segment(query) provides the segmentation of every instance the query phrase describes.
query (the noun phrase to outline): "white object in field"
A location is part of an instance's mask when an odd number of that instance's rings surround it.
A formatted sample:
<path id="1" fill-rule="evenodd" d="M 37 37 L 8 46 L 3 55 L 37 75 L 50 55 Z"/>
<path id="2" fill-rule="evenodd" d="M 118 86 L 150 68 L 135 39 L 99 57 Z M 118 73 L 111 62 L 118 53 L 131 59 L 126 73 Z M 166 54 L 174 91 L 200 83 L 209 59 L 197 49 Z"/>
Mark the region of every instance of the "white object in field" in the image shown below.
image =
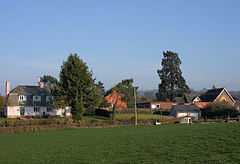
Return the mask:
<path id="1" fill-rule="evenodd" d="M 155 124 L 155 125 L 159 126 L 157 125 L 161 125 L 161 122 L 156 121 Z"/>

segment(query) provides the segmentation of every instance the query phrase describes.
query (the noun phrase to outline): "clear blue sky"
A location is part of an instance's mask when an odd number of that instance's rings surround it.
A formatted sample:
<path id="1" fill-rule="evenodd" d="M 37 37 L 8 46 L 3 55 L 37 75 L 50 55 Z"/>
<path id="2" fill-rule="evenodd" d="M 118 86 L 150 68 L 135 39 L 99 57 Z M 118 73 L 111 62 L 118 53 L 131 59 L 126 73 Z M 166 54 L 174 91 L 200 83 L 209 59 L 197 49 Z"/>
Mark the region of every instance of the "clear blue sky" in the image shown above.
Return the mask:
<path id="1" fill-rule="evenodd" d="M 159 81 L 156 71 L 160 66 L 160 61 L 162 57 L 162 51 L 171 50 L 178 52 L 183 62 L 182 68 L 186 79 L 191 88 L 197 89 L 208 88 L 215 84 L 220 87 L 225 87 L 236 90 L 240 90 L 240 76 L 239 72 L 240 54 L 240 0 L 224 0 L 171 0 L 167 1 L 153 0 L 120 0 L 116 1 L 110 0 L 44 0 L 39 1 L 13 0 L 0 0 L 0 80 L 2 89 L 5 80 L 10 80 L 13 85 L 22 84 L 34 84 L 41 75 L 45 74 L 58 75 L 62 63 L 70 53 L 78 53 L 89 65 L 97 79 L 103 81 L 108 88 L 124 78 L 134 78 L 141 89 L 156 89 Z"/>

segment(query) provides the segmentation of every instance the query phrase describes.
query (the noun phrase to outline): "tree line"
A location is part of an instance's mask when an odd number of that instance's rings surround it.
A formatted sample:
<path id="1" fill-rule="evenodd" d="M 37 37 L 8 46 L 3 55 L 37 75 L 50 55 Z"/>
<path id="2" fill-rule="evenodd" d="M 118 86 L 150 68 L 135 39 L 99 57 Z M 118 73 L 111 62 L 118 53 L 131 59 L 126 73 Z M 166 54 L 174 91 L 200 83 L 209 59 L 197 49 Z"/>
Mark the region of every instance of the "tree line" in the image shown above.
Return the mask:
<path id="1" fill-rule="evenodd" d="M 93 72 L 89 68 L 85 62 L 76 54 L 70 54 L 66 61 L 65 61 L 61 67 L 61 70 L 59 74 L 59 80 L 51 75 L 45 75 L 40 78 L 41 82 L 45 83 L 45 86 L 54 97 L 53 105 L 59 108 L 63 108 L 67 106 L 72 106 L 72 113 L 75 119 L 80 120 L 84 114 L 90 115 L 95 113 L 95 109 L 109 106 L 109 105 L 105 98 L 107 95 L 111 95 L 113 100 L 113 110 L 117 107 L 119 100 L 126 102 L 128 107 L 133 107 L 134 102 L 133 97 L 133 79 L 127 79 L 120 82 L 110 90 L 106 91 L 104 85 L 101 81 L 97 81 L 93 76 Z M 114 93 L 115 94 L 119 95 L 114 97 Z M 115 113 L 115 109 L 113 112 Z"/>
<path id="2" fill-rule="evenodd" d="M 104 85 L 101 81 L 97 81 L 93 76 L 93 72 L 89 68 L 87 64 L 82 60 L 78 54 L 70 54 L 67 59 L 67 60 L 63 62 L 60 73 L 58 78 L 54 77 L 50 75 L 45 75 L 40 78 L 41 82 L 45 83 L 45 86 L 54 97 L 53 105 L 58 108 L 64 108 L 67 106 L 71 106 L 73 115 L 76 119 L 80 119 L 84 114 L 93 114 L 96 108 L 107 107 L 111 104 L 114 112 L 116 108 L 126 107 L 130 108 L 134 107 L 134 79 L 127 79 L 123 80 L 117 84 L 112 88 L 106 91 Z M 163 52 L 162 69 L 157 71 L 161 81 L 159 85 L 159 91 L 157 95 L 157 100 L 173 100 L 175 96 L 182 96 L 189 92 L 189 88 L 186 83 L 186 82 L 182 76 L 182 73 L 180 67 L 181 61 L 176 52 L 166 51 L 168 52 Z M 3 109 L 4 103 L 4 98 L 2 95 L 0 98 L 0 108 Z M 139 100 L 143 97 L 138 96 Z M 106 96 L 109 99 L 106 102 Z"/>
<path id="3" fill-rule="evenodd" d="M 50 75 L 45 75 L 40 78 L 41 82 L 43 82 L 45 87 L 54 97 L 53 106 L 57 108 L 64 108 L 71 105 L 73 117 L 78 120 L 82 118 L 83 115 L 91 115 L 95 113 L 95 109 L 104 108 L 111 106 L 112 108 L 112 114 L 113 120 L 117 108 L 133 108 L 135 104 L 134 93 L 135 91 L 137 93 L 138 88 L 134 86 L 134 79 L 127 79 L 123 80 L 110 89 L 106 91 L 104 85 L 101 81 L 97 81 L 93 76 L 93 72 L 89 68 L 87 64 L 82 60 L 78 54 L 70 54 L 67 59 L 62 65 L 59 74 L 59 78 L 54 77 Z M 175 102 L 177 98 L 182 98 L 184 101 L 188 95 L 191 91 L 184 78 L 182 74 L 181 66 L 182 62 L 178 54 L 174 52 L 170 51 L 164 51 L 160 69 L 157 70 L 157 73 L 160 79 L 160 83 L 158 87 L 158 91 L 156 95 L 156 99 L 162 101 L 170 101 Z M 0 109 L 3 109 L 4 103 L 4 97 L 0 95 Z M 137 96 L 137 99 L 141 101 L 147 100 L 146 98 L 141 96 Z"/>

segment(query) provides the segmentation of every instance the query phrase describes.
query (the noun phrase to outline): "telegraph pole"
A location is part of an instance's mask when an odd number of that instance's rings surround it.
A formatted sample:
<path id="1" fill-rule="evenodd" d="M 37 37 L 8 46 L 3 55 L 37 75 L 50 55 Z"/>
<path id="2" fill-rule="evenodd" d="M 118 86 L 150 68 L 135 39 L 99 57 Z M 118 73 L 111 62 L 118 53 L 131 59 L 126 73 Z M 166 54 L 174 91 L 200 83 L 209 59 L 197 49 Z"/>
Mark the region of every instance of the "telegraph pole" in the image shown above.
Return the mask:
<path id="1" fill-rule="evenodd" d="M 134 87 L 134 99 L 135 113 L 135 126 L 139 125 L 138 124 L 137 111 L 137 100 L 136 87 Z"/>

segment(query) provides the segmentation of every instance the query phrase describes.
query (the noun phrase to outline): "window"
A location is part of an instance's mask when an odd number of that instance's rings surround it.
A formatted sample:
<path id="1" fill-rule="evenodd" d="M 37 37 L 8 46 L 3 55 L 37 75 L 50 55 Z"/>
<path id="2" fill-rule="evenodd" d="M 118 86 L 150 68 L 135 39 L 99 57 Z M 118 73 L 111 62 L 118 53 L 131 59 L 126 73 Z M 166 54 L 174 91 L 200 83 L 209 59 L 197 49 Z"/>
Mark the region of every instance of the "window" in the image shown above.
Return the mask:
<path id="1" fill-rule="evenodd" d="M 19 96 L 19 101 L 22 102 L 26 101 L 26 96 L 22 95 Z"/>
<path id="2" fill-rule="evenodd" d="M 34 107 L 34 112 L 40 112 L 40 107 Z"/>
<path id="3" fill-rule="evenodd" d="M 33 96 L 33 101 L 36 102 L 40 102 L 41 100 L 41 96 Z"/>
<path id="4" fill-rule="evenodd" d="M 47 108 L 47 112 L 52 112 L 52 108 L 48 107 Z"/>
<path id="5" fill-rule="evenodd" d="M 20 115 L 23 116 L 24 116 L 25 112 L 25 108 L 24 107 L 20 107 Z"/>
<path id="6" fill-rule="evenodd" d="M 50 102 L 54 99 L 53 98 L 52 96 L 46 96 L 46 102 Z"/>

